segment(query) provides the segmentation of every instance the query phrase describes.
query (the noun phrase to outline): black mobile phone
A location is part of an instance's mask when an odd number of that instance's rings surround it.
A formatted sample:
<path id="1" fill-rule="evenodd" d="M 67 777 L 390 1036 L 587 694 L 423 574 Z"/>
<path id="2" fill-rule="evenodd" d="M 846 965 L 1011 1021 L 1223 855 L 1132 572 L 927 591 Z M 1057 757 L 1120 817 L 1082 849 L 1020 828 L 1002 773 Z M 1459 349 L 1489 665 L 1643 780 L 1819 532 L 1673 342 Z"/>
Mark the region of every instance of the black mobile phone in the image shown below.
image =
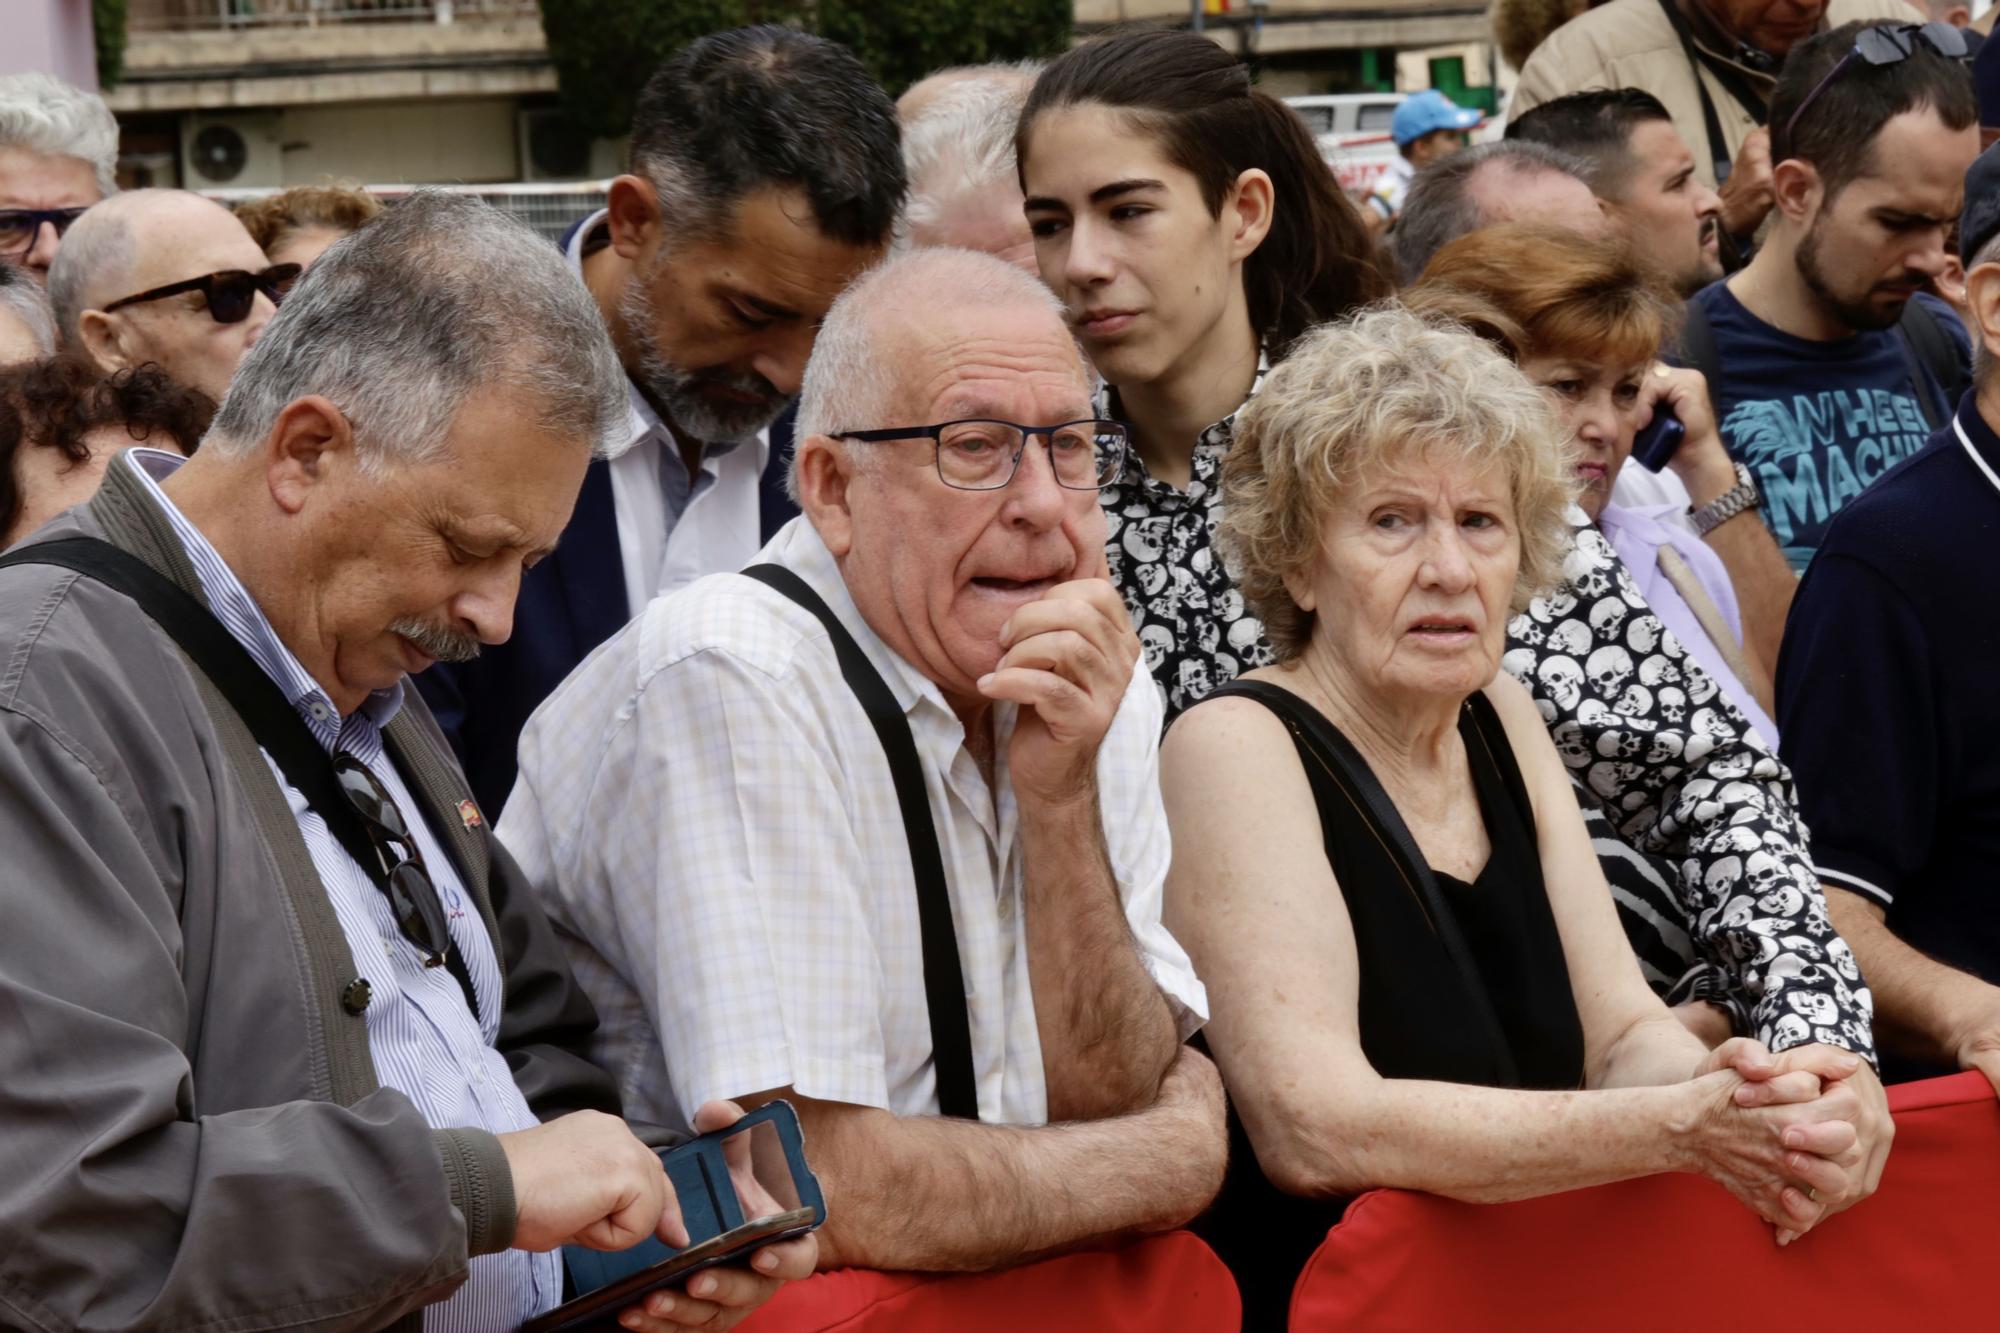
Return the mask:
<path id="1" fill-rule="evenodd" d="M 1663 399 L 1655 404 L 1651 421 L 1636 434 L 1630 458 L 1656 474 L 1663 469 L 1685 438 L 1685 427 L 1669 404 Z"/>
<path id="2" fill-rule="evenodd" d="M 564 1261 L 576 1298 L 522 1326 L 523 1333 L 622 1333 L 616 1315 L 660 1287 L 679 1284 L 703 1268 L 744 1260 L 756 1248 L 807 1233 L 824 1223 L 826 1212 L 821 1188 L 805 1158 L 802 1132 L 793 1106 L 780 1098 L 752 1112 L 727 1129 L 704 1135 L 660 1153 L 681 1209 L 691 1244 L 677 1251 L 654 1238 L 626 1251 L 606 1253 L 573 1246 L 565 1248 Z M 731 1171 L 731 1157 L 751 1165 L 756 1187 L 747 1194 Z"/>

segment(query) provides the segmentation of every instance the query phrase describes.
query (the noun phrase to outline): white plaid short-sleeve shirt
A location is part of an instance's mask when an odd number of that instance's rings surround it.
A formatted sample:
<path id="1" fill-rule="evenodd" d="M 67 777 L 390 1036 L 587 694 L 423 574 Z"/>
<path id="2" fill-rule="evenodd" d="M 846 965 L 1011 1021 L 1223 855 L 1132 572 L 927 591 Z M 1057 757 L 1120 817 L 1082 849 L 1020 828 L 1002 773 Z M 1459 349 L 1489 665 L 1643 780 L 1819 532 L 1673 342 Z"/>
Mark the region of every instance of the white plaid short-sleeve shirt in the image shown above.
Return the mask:
<path id="1" fill-rule="evenodd" d="M 591 656 L 535 714 L 522 735 L 520 777 L 498 831 L 537 888 L 601 1017 L 596 1058 L 619 1076 L 628 1115 L 684 1128 L 701 1102 L 789 1086 L 804 1096 L 918 1115 L 937 1112 L 915 893 L 901 813 L 879 741 L 842 677 L 826 629 L 809 613 L 757 581 L 726 573 L 652 602 L 643 615 Z M 1018 816 L 1005 765 L 1015 706 L 997 705 L 994 788 L 966 748 L 962 726 L 935 685 L 892 652 L 863 622 L 824 543 L 804 518 L 776 535 L 760 558 L 789 567 L 825 598 L 904 706 L 921 759 L 950 891 L 967 996 L 980 1118 L 994 1123 L 1041 1124 L 1047 1101 L 1028 967 Z M 1108 851 L 1135 941 L 1187 1036 L 1206 1018 L 1205 991 L 1159 918 L 1170 847 L 1157 779 L 1158 693 L 1139 667 L 1101 749 L 1098 771 Z"/>

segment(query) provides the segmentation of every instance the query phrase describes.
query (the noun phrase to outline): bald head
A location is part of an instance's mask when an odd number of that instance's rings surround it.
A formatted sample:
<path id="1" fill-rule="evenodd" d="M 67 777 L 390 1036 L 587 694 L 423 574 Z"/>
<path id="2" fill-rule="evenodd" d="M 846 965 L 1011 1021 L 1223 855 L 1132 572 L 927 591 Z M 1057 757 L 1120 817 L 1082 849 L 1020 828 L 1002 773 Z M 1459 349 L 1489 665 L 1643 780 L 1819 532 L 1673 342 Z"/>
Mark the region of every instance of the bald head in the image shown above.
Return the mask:
<path id="1" fill-rule="evenodd" d="M 266 261 L 253 239 L 227 208 L 190 191 L 144 188 L 119 194 L 90 207 L 72 226 L 50 272 L 49 293 L 64 341 L 74 344 L 81 312 L 99 308 L 121 297 L 208 272 L 229 268 L 261 269 Z"/>
<path id="2" fill-rule="evenodd" d="M 90 208 L 70 229 L 50 271 L 49 294 L 62 341 L 109 371 L 148 362 L 157 363 L 178 381 L 220 400 L 235 366 L 275 309 L 267 297 L 258 294 L 245 318 L 226 324 L 211 318 L 205 294 L 193 291 L 109 310 L 118 300 L 224 270 L 260 271 L 268 265 L 263 252 L 230 210 L 195 193 L 177 190 L 147 189 L 118 194 Z"/>
<path id="3" fill-rule="evenodd" d="M 828 312 L 804 376 L 797 429 L 800 438 L 874 426 L 903 381 L 926 376 L 929 354 L 940 341 L 977 336 L 981 327 L 1007 328 L 1010 337 L 1025 335 L 1073 364 L 1079 388 L 1087 402 L 1090 375 L 1055 297 L 1038 279 L 993 256 L 963 249 L 921 248 L 900 252 L 850 285 Z"/>
<path id="4" fill-rule="evenodd" d="M 959 247 L 993 254 L 1035 275 L 1037 268 L 1016 165 L 1015 130 L 1033 78 L 1029 71 L 1019 64 L 974 66 L 945 72 L 925 82 L 933 85 L 911 109 L 900 110 L 902 144 L 909 195 L 899 239 L 918 247 Z"/>
<path id="5" fill-rule="evenodd" d="M 1468 178 L 1465 187 L 1485 227 L 1515 222 L 1542 222 L 1593 235 L 1602 233 L 1606 222 L 1590 187 L 1573 175 L 1501 158 L 1483 165 Z"/>
<path id="6" fill-rule="evenodd" d="M 1043 65 L 1037 60 L 947 67 L 936 71 L 911 85 L 896 101 L 898 118 L 906 133 L 912 122 L 926 114 L 935 98 L 949 89 L 966 86 L 986 86 L 1003 88 L 1015 92 L 1023 99 Z"/>
<path id="7" fill-rule="evenodd" d="M 1511 139 L 1473 146 L 1422 169 L 1413 179 L 1391 243 L 1401 284 L 1415 284 L 1437 251 L 1459 237 L 1505 222 L 1537 221 L 1591 234 L 1601 233 L 1606 223 L 1579 161 L 1553 147 L 1529 140 Z"/>

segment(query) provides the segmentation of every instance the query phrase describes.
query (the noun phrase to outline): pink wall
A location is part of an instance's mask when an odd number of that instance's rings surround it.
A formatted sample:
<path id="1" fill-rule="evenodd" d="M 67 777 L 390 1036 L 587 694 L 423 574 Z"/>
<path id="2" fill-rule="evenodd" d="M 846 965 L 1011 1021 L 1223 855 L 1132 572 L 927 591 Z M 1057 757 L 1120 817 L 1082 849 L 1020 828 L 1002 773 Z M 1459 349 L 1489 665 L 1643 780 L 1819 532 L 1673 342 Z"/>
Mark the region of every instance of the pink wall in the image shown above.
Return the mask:
<path id="1" fill-rule="evenodd" d="M 36 71 L 50 73 L 87 90 L 97 89 L 90 0 L 0 0 L 7 14 L 0 26 L 0 74 Z"/>

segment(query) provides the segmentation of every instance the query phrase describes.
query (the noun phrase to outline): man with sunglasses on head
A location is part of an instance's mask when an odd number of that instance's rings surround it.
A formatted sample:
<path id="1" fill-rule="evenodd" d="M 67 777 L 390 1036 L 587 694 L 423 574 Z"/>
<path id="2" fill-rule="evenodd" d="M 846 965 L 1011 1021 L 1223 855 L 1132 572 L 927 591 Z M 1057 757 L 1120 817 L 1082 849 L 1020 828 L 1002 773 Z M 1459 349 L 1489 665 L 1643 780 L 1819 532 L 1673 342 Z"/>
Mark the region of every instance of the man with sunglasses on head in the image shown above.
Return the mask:
<path id="1" fill-rule="evenodd" d="M 118 126 L 101 98 L 41 72 L 0 76 L 0 262 L 17 264 L 42 283 L 68 228 L 91 206 L 114 193 L 119 136 Z"/>
<path id="2" fill-rule="evenodd" d="M 619 1118 L 615 1081 L 584 1056 L 594 1018 L 519 872 L 491 833 L 409 675 L 507 639 L 519 576 L 557 541 L 590 461 L 623 420 L 623 379 L 590 300 L 546 242 L 478 200 L 422 192 L 324 256 L 245 363 L 193 458 L 139 447 L 119 455 L 94 499 L 45 526 L 0 566 L 0 848 L 0 1121 L 13 1170 L 0 1173 L 0 1326 L 75 1329 L 511 1329 L 562 1301 L 560 1246 L 687 1242 L 661 1161 Z M 814 1262 L 805 1237 L 632 1307 L 626 1328 L 726 1327 Z M 694 1129 L 733 1123 L 734 1107 L 698 1109 Z"/>
<path id="3" fill-rule="evenodd" d="M 1693 297 L 1681 341 L 1682 358 L 1705 374 L 1725 444 L 1737 466 L 1738 485 L 1691 515 L 1704 534 L 1756 504 L 1793 568 L 1803 572 L 1832 517 L 1947 420 L 1968 378 L 1969 349 L 1963 325 L 1949 308 L 1922 290 L 1946 265 L 1945 241 L 1964 200 L 1964 175 L 1979 149 L 1975 99 L 1959 30 L 1948 25 L 1849 25 L 1808 40 L 1792 53 L 1772 97 L 1776 208 L 1768 241 L 1744 270 Z"/>
<path id="4" fill-rule="evenodd" d="M 1118 473 L 1128 441 L 1122 424 L 1094 419 L 1091 375 L 1047 287 L 999 258 L 953 249 L 914 249 L 893 257 L 852 285 L 830 310 L 805 376 L 791 483 L 802 509 L 744 573 L 717 574 L 659 600 L 580 668 L 530 721 L 501 837 L 540 892 L 604 1021 L 596 1051 L 623 1075 L 633 1112 L 682 1125 L 705 1099 L 792 1100 L 834 1208 L 821 1236 L 823 1266 L 978 1271 L 1188 1220 L 1218 1189 L 1226 1145 L 1214 1066 L 1180 1044 L 1205 1018 L 1205 992 L 1160 918 L 1169 841 L 1156 773 L 1162 706 L 1121 598 L 1108 580 L 1098 490 Z"/>
<path id="5" fill-rule="evenodd" d="M 1597 89 L 1644 88 L 1666 106 L 1682 138 L 1695 150 L 1697 179 L 1719 193 L 1726 262 L 1746 250 L 1765 223 L 1772 207 L 1772 157 L 1769 134 L 1778 122 L 1770 108 L 1776 80 L 1789 54 L 1814 34 L 1848 22 L 1914 22 L 1921 16 L 1902 0 L 1611 0 L 1588 9 L 1542 41 L 1524 66 L 1508 107 L 1510 118 L 1566 94 Z"/>
<path id="6" fill-rule="evenodd" d="M 175 381 L 221 400 L 240 361 L 257 340 L 298 271 L 297 265 L 272 266 L 239 220 L 226 207 L 186 190 L 147 189 L 124 192 L 90 209 L 72 226 L 49 274 L 49 290 L 63 344 L 110 372 L 145 363 L 157 364 Z"/>

